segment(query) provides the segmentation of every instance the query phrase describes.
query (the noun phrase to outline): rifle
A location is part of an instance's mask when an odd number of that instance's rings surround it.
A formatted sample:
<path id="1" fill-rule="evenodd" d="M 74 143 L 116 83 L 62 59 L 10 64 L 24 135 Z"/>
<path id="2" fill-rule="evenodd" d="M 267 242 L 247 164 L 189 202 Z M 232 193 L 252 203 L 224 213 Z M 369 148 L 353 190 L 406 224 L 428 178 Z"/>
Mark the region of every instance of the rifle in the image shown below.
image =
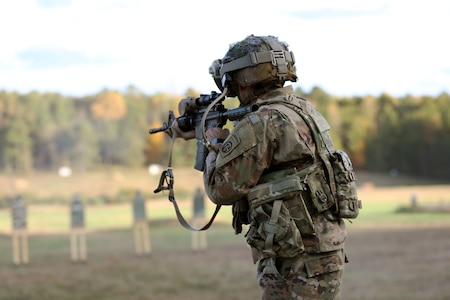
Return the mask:
<path id="1" fill-rule="evenodd" d="M 228 120 L 233 121 L 239 120 L 249 113 L 255 111 L 259 108 L 259 104 L 251 104 L 246 106 L 233 109 L 226 109 L 222 102 L 226 95 L 227 87 L 222 94 L 211 92 L 211 94 L 202 94 L 197 98 L 189 97 L 181 100 L 178 107 L 180 117 L 176 118 L 173 111 L 169 111 L 168 121 L 163 123 L 162 127 L 150 129 L 148 133 L 152 134 L 165 131 L 171 128 L 173 122 L 176 120 L 181 130 L 187 132 L 195 130 L 197 143 L 196 160 L 194 168 L 200 171 L 204 170 L 206 157 L 209 151 L 206 145 L 206 139 L 204 134 L 207 129 L 214 127 L 223 127 Z M 192 228 L 182 215 L 180 210 L 176 201 L 173 187 L 174 183 L 174 178 L 171 163 L 172 148 L 174 144 L 175 136 L 173 136 L 169 159 L 169 164 L 168 169 L 162 172 L 158 187 L 153 191 L 156 193 L 166 190 L 169 192 L 168 196 L 169 200 L 174 206 L 180 224 L 187 229 L 193 231 L 199 231 L 208 229 L 219 211 L 221 206 L 217 205 L 214 213 L 210 220 L 206 225 L 199 229 Z"/>
<path id="2" fill-rule="evenodd" d="M 196 148 L 196 159 L 194 167 L 196 170 L 203 171 L 206 157 L 209 151 L 206 146 L 206 142 L 203 135 L 206 130 L 212 127 L 223 127 L 228 120 L 233 121 L 239 120 L 249 113 L 258 110 L 259 104 L 253 104 L 228 110 L 223 104 L 223 98 L 221 99 L 211 107 L 210 106 L 221 94 L 213 91 L 211 94 L 202 94 L 197 98 L 190 97 L 182 99 L 179 103 L 178 109 L 181 117 L 175 118 L 173 111 L 169 111 L 168 121 L 163 123 L 162 127 L 150 129 L 148 133 L 152 134 L 165 131 L 170 128 L 174 120 L 176 119 L 180 129 L 185 132 L 195 130 L 197 147 Z"/>

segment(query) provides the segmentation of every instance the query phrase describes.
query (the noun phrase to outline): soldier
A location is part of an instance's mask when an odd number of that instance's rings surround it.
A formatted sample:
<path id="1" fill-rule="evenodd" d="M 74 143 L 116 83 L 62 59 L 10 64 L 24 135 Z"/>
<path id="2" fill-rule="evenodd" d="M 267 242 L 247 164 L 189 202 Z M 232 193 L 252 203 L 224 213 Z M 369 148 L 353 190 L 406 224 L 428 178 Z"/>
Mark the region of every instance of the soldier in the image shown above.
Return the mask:
<path id="1" fill-rule="evenodd" d="M 230 133 L 227 129 L 211 128 L 207 130 L 206 137 L 210 150 L 206 160 L 204 175 L 205 190 L 212 201 L 217 204 L 233 206 L 233 226 L 237 234 L 241 232 L 243 224 L 250 224 L 246 237 L 252 251 L 253 260 L 257 265 L 257 276 L 263 299 L 339 299 L 345 259 L 344 246 L 346 231 L 343 219 L 336 214 L 337 208 L 331 181 L 327 179 L 327 164 L 323 159 L 324 147 L 331 153 L 334 149 L 327 122 L 319 112 L 307 101 L 294 95 L 293 86 L 284 86 L 286 81 L 296 82 L 297 78 L 294 66 L 295 60 L 286 43 L 279 41 L 276 37 L 251 35 L 239 42 L 232 44 L 223 58 L 214 62 L 209 69 L 218 87 L 230 97 L 237 96 L 242 106 L 252 103 L 261 105 L 258 110 L 245 116 Z M 188 139 L 195 137 L 193 132 L 183 133 L 175 121 L 171 127 L 181 138 Z"/>
<path id="2" fill-rule="evenodd" d="M 134 236 L 135 246 L 136 255 L 140 256 L 143 255 L 147 255 L 151 253 L 151 248 L 149 236 L 149 232 L 146 213 L 145 201 L 141 194 L 140 190 L 137 190 L 134 197 L 133 201 L 134 229 L 133 227 L 134 232 Z"/>
<path id="3" fill-rule="evenodd" d="M 86 239 L 85 224 L 85 220 L 84 207 L 81 201 L 81 198 L 79 194 L 75 194 L 72 201 L 71 206 L 71 259 L 73 263 L 80 262 L 86 262 L 87 258 Z"/>
<path id="4" fill-rule="evenodd" d="M 24 201 L 21 196 L 17 196 L 13 201 L 12 206 L 12 224 L 13 232 L 12 230 L 13 250 L 13 261 L 15 265 L 19 265 L 22 263 L 26 265 L 29 261 L 28 248 L 27 220 L 27 215 L 26 206 Z"/>

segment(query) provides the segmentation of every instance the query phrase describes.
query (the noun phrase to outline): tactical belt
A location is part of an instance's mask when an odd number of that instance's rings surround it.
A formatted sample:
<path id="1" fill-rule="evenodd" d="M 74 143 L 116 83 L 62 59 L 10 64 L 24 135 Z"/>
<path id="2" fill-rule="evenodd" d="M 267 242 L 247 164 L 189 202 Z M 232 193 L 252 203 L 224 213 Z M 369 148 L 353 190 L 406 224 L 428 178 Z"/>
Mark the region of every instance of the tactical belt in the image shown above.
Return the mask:
<path id="1" fill-rule="evenodd" d="M 273 181 L 266 183 L 260 184 L 252 188 L 248 193 L 247 198 L 249 202 L 252 207 L 256 207 L 268 202 L 272 201 L 282 196 L 287 193 L 295 191 L 302 191 L 306 190 L 306 183 L 307 176 L 313 172 L 320 167 L 320 162 L 317 162 L 305 168 L 286 177 Z M 282 171 L 278 171 L 279 173 L 284 172 Z"/>

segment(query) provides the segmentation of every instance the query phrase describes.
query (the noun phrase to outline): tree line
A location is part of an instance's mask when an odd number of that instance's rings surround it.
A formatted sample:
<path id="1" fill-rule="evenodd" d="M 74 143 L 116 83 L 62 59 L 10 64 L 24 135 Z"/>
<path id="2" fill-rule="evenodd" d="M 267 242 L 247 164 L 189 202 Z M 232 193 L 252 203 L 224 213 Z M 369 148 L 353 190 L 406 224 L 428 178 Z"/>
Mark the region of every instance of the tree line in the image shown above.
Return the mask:
<path id="1" fill-rule="evenodd" d="M 169 109 L 177 113 L 178 102 L 185 96 L 198 97 L 200 93 L 189 88 L 183 96 L 166 93 L 146 94 L 130 85 L 125 91 L 103 90 L 95 94 L 82 97 L 72 97 L 50 92 L 42 93 L 34 91 L 24 94 L 0 90 L 0 173 L 28 173 L 37 170 L 44 171 L 57 169 L 62 166 L 68 166 L 77 172 L 85 172 L 104 165 L 118 165 L 128 167 L 142 167 L 154 163 L 163 165 L 167 163 L 170 140 L 164 133 L 148 135 L 149 128 L 160 127 L 167 119 Z M 333 96 L 317 86 L 307 92 L 298 87 L 294 93 L 311 101 L 328 120 L 332 128 L 332 134 L 337 148 L 345 150 L 351 158 L 356 169 L 381 172 L 393 170 L 406 174 L 431 178 L 450 179 L 450 95 L 444 92 L 436 96 L 414 96 L 394 97 L 388 94 L 347 97 Z M 196 142 L 177 140 L 174 150 L 174 165 L 194 165 Z M 223 102 L 235 108 L 238 102 L 234 99 Z"/>

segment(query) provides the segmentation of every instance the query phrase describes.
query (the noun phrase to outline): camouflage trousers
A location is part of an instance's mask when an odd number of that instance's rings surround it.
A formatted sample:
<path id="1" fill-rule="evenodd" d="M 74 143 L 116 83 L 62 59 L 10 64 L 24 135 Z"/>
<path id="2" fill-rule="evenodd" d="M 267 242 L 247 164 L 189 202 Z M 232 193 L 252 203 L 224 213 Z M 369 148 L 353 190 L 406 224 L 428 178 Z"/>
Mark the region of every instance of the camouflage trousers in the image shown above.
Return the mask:
<path id="1" fill-rule="evenodd" d="M 343 249 L 331 252 L 315 254 L 303 254 L 294 258 L 284 258 L 274 257 L 261 259 L 258 264 L 258 282 L 262 289 L 262 300 L 274 300 L 295 299 L 310 300 L 314 299 L 325 300 L 339 300 L 344 266 L 344 256 Z"/>

